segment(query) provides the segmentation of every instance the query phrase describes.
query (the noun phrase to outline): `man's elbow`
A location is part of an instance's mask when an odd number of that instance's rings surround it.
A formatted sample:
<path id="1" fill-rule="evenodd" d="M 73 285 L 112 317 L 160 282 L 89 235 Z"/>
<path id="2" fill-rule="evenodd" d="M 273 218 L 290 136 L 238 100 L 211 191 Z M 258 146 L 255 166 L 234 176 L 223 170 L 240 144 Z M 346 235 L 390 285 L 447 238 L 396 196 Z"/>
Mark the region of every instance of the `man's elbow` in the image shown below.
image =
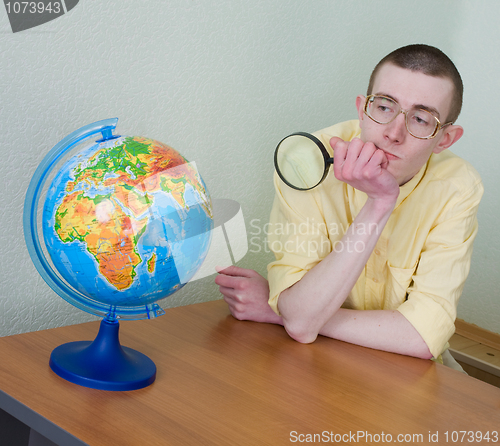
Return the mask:
<path id="1" fill-rule="evenodd" d="M 411 353 L 409 353 L 409 356 L 413 356 L 420 359 L 424 359 L 429 360 L 433 358 L 433 356 L 430 352 L 420 351 L 415 351 Z"/>
<path id="2" fill-rule="evenodd" d="M 308 344 L 314 342 L 318 336 L 318 332 L 310 329 L 310 327 L 302 323 L 295 321 L 288 321 L 285 319 L 283 319 L 285 329 L 289 336 L 296 341 L 303 344 Z"/>
<path id="3" fill-rule="evenodd" d="M 423 341 L 413 348 L 412 352 L 408 353 L 412 356 L 422 359 L 426 359 L 428 360 L 433 358 L 433 354 L 430 351 L 427 345 Z"/>

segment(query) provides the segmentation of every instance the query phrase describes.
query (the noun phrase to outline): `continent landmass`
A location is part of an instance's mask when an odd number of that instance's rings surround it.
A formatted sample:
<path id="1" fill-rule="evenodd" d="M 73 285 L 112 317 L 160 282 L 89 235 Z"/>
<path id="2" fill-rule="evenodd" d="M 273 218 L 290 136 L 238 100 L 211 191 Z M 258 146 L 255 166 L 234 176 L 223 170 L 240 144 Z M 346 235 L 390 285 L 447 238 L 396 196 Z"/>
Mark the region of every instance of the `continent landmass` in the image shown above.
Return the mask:
<path id="1" fill-rule="evenodd" d="M 118 290 L 124 290 L 131 286 L 136 275 L 135 268 L 140 264 L 142 260 L 136 248 L 137 242 L 134 235 L 143 233 L 147 223 L 147 217 L 139 220 L 125 214 L 120 207 L 115 205 L 111 197 L 95 199 L 84 197 L 82 192 L 75 192 L 64 198 L 55 215 L 55 230 L 62 242 L 69 243 L 77 240 L 84 243 L 88 251 L 94 258 L 98 264 L 100 273 Z"/>
<path id="2" fill-rule="evenodd" d="M 114 192 L 117 199 L 136 216 L 141 215 L 153 205 L 153 193 L 161 190 L 170 193 L 182 208 L 187 208 L 184 196 L 188 184 L 192 186 L 198 193 L 201 199 L 200 203 L 208 216 L 212 218 L 211 210 L 207 193 L 197 175 L 196 171 L 187 160 L 172 148 L 155 140 L 139 137 L 126 137 L 119 145 L 111 147 L 104 147 L 98 150 L 84 165 L 80 165 L 74 169 L 74 181 L 68 182 L 66 191 L 71 193 L 80 182 L 92 187 L 114 187 Z"/>

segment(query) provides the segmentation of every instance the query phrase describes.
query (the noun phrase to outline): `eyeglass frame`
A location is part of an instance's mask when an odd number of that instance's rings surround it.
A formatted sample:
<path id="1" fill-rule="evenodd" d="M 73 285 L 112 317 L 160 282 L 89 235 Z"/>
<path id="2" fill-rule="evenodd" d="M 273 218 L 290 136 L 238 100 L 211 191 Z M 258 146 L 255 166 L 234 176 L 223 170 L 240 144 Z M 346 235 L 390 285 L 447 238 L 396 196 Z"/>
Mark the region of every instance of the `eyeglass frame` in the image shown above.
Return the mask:
<path id="1" fill-rule="evenodd" d="M 366 97 L 364 108 L 364 114 L 376 123 L 383 125 L 389 124 L 395 120 L 402 112 L 405 116 L 405 125 L 406 129 L 410 135 L 418 139 L 426 140 L 428 139 L 432 139 L 437 135 L 440 130 L 447 126 L 455 124 L 453 122 L 449 122 L 442 125 L 439 119 L 427 110 L 419 108 L 416 110 L 421 110 L 426 112 L 430 114 L 435 120 L 437 124 L 434 131 L 430 136 L 424 137 L 420 137 L 415 135 L 409 130 L 408 125 L 408 112 L 414 109 L 404 110 L 398 102 L 392 98 L 384 95 L 371 94 Z M 393 102 L 399 106 L 400 110 L 391 120 L 385 123 L 377 121 L 371 116 L 367 113 L 368 106 L 370 99 L 376 97 L 384 98 Z"/>

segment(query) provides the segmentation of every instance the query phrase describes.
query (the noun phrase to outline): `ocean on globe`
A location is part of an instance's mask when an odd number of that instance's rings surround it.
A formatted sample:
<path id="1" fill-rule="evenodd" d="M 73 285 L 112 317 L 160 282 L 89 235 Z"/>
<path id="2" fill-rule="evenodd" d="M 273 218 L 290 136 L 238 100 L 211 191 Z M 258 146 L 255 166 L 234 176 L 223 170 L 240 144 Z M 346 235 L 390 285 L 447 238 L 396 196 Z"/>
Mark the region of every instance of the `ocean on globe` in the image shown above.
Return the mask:
<path id="1" fill-rule="evenodd" d="M 189 162 L 175 150 L 161 142 L 141 137 L 121 136 L 88 144 L 69 159 L 55 175 L 48 187 L 43 208 L 43 236 L 45 246 L 54 267 L 67 284 L 89 299 L 106 305 L 132 307 L 149 304 L 172 294 L 192 279 L 208 253 L 213 226 L 212 203 L 206 187 L 194 164 Z"/>

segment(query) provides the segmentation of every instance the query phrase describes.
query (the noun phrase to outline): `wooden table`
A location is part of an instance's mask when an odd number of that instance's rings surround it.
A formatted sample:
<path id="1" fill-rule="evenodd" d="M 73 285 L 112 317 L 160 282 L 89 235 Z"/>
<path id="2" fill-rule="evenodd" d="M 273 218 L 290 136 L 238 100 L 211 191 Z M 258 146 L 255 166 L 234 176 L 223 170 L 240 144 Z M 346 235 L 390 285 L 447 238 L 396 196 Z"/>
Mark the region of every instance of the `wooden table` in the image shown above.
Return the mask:
<path id="1" fill-rule="evenodd" d="M 290 339 L 281 326 L 235 321 L 222 300 L 166 310 L 166 315 L 154 320 L 121 323 L 121 344 L 140 350 L 156 362 L 158 370 L 156 382 L 145 389 L 126 392 L 113 392 L 90 389 L 67 382 L 52 372 L 48 364 L 51 350 L 65 342 L 94 339 L 98 329 L 96 322 L 0 338 L 0 407 L 57 444 L 68 446 L 85 444 L 118 446 L 191 445 L 279 445 L 312 442 L 375 443 L 400 441 L 409 444 L 445 444 L 457 444 L 451 437 L 463 436 L 459 431 L 490 433 L 490 440 L 473 444 L 495 444 L 492 431 L 500 431 L 500 389 L 432 362 L 368 349 L 321 337 L 314 344 L 302 345 Z"/>

